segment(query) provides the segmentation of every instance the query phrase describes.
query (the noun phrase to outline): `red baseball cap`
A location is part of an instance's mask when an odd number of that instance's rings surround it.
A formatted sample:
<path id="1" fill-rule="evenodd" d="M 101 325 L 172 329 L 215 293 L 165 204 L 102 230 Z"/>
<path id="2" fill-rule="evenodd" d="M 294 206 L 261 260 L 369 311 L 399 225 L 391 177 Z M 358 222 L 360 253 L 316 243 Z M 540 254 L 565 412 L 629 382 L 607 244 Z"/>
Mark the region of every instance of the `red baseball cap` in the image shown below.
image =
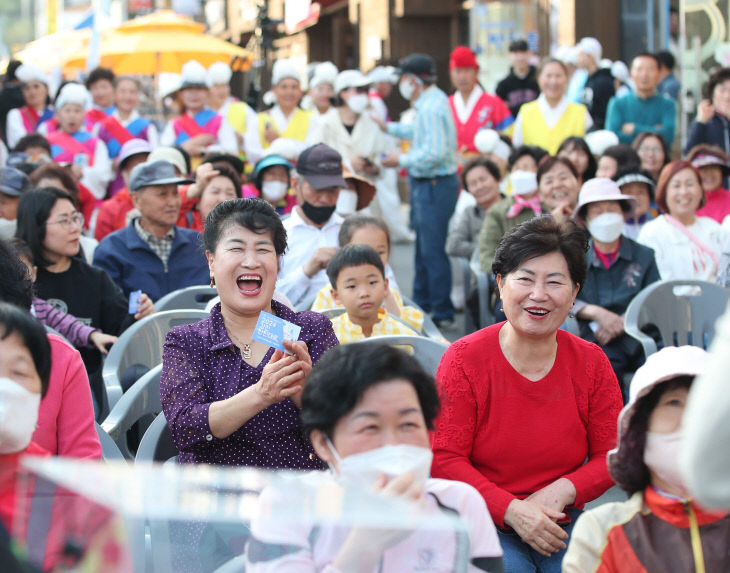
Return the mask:
<path id="1" fill-rule="evenodd" d="M 466 46 L 457 46 L 450 54 L 449 66 L 450 70 L 456 68 L 473 68 L 479 71 L 479 67 L 474 52 Z"/>

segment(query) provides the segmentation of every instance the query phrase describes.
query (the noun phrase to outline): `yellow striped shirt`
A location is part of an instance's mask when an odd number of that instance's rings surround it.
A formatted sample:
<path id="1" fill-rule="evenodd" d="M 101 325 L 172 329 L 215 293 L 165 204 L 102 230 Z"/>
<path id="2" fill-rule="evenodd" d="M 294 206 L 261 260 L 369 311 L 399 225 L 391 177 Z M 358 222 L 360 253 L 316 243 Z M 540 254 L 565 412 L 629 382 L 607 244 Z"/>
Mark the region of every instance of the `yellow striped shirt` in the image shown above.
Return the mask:
<path id="1" fill-rule="evenodd" d="M 379 336 L 390 335 L 400 335 L 419 336 L 419 334 L 408 326 L 390 316 L 382 307 L 378 312 L 379 320 L 373 327 L 372 333 L 370 338 Z M 346 312 L 332 319 L 333 328 L 336 335 L 341 344 L 362 340 L 367 338 L 364 334 L 361 326 L 356 324 L 351 321 Z"/>

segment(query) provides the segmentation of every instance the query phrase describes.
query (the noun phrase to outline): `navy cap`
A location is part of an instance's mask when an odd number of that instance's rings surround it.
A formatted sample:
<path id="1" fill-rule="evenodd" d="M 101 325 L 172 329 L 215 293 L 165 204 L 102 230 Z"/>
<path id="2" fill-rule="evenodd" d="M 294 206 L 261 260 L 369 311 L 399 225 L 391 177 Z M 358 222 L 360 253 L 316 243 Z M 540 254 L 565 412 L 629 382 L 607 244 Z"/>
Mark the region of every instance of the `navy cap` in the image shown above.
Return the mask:
<path id="1" fill-rule="evenodd" d="M 0 192 L 11 197 L 18 197 L 32 188 L 32 185 L 27 175 L 18 169 L 11 167 L 0 168 Z"/>
<path id="2" fill-rule="evenodd" d="M 431 81 L 436 77 L 436 66 L 435 61 L 430 55 L 419 53 L 414 53 L 402 59 L 399 64 L 400 74 L 411 74 L 423 80 Z"/>
<path id="3" fill-rule="evenodd" d="M 310 185 L 317 190 L 335 187 L 341 188 L 345 188 L 347 185 L 343 177 L 342 158 L 337 151 L 325 144 L 320 143 L 304 150 L 298 157 L 296 169 L 299 174 L 303 176 Z"/>
<path id="4" fill-rule="evenodd" d="M 177 176 L 173 164 L 168 161 L 162 160 L 141 163 L 134 167 L 130 175 L 129 191 L 137 191 L 142 188 L 150 186 L 158 186 L 172 184 L 194 183 L 194 179 L 182 178 Z"/>

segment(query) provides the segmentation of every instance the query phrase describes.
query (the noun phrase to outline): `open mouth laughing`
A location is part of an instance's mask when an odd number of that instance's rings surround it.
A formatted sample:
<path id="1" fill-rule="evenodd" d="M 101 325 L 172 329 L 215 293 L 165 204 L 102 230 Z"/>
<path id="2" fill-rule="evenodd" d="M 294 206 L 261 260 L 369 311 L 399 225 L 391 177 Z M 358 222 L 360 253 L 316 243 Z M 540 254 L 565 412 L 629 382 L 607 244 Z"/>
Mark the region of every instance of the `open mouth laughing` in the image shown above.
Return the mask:
<path id="1" fill-rule="evenodd" d="M 261 275 L 254 273 L 241 274 L 236 278 L 236 282 L 239 292 L 245 296 L 249 296 L 251 297 L 256 296 L 260 293 L 263 282 Z"/>

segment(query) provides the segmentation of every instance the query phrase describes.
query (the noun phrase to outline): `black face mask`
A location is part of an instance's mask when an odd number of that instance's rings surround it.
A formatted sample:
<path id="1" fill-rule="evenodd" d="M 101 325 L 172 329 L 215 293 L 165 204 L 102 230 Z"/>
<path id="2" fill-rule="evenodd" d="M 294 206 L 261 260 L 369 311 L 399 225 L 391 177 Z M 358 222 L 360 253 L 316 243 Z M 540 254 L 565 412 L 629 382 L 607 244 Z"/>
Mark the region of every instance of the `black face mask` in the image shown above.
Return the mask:
<path id="1" fill-rule="evenodd" d="M 320 225 L 329 220 L 335 210 L 336 206 L 315 206 L 305 201 L 300 205 L 304 213 L 315 225 Z"/>

